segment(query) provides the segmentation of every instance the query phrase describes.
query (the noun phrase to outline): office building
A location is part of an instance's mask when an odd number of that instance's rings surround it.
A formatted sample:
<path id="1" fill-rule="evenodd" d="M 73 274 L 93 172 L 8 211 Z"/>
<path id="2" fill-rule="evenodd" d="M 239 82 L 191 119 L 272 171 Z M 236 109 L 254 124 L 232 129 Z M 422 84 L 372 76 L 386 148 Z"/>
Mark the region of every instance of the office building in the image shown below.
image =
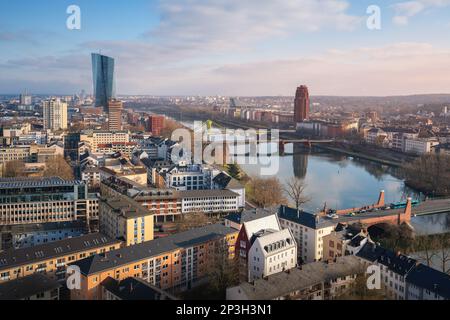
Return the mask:
<path id="1" fill-rule="evenodd" d="M 297 123 L 303 122 L 309 118 L 310 106 L 310 101 L 309 92 L 307 86 L 301 85 L 303 86 L 298 87 L 296 93 L 294 104 L 294 121 Z"/>
<path id="2" fill-rule="evenodd" d="M 118 100 L 109 100 L 107 106 L 108 104 L 108 127 L 110 131 L 118 131 L 122 130 L 122 118 L 123 102 Z"/>
<path id="3" fill-rule="evenodd" d="M 89 196 L 86 185 L 80 181 L 67 181 L 57 177 L 50 178 L 4 178 L 0 179 L 0 226 L 4 226 L 58 222 L 82 220 L 88 224 L 93 220 L 98 220 L 98 199 Z"/>
<path id="4" fill-rule="evenodd" d="M 63 130 L 67 129 L 68 125 L 68 118 L 67 103 L 57 98 L 53 98 L 43 102 L 44 129 L 54 131 Z"/>
<path id="5" fill-rule="evenodd" d="M 109 57 L 100 54 L 92 53 L 92 60 L 93 82 L 94 87 L 95 107 L 103 107 L 104 112 L 108 113 L 108 103 L 110 100 L 115 98 L 115 81 L 114 66 L 115 62 L 113 58 Z"/>

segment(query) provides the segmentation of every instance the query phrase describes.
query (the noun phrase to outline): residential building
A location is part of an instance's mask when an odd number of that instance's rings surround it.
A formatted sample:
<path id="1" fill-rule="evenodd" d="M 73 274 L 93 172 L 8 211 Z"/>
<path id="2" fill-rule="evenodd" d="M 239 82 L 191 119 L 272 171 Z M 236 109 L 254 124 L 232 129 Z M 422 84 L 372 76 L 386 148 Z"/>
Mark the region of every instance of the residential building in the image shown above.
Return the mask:
<path id="1" fill-rule="evenodd" d="M 101 282 L 102 292 L 102 299 L 110 301 L 124 300 L 133 301 L 166 300 L 178 300 L 176 297 L 158 288 L 139 278 L 132 277 L 119 281 L 110 277 Z"/>
<path id="2" fill-rule="evenodd" d="M 290 228 L 298 246 L 298 253 L 301 263 L 308 263 L 322 260 L 324 256 L 324 248 L 323 237 L 331 233 L 335 228 L 337 223 L 331 220 L 326 219 L 322 219 L 317 215 L 284 206 L 280 206 L 278 213 L 279 220 L 282 228 Z"/>
<path id="3" fill-rule="evenodd" d="M 50 300 L 60 300 L 60 292 L 61 284 L 57 281 L 39 273 L 36 273 L 31 275 L 13 280 L 8 282 L 0 283 L 0 300 Z"/>
<path id="4" fill-rule="evenodd" d="M 68 120 L 67 103 L 57 98 L 53 98 L 43 102 L 44 129 L 54 131 L 63 130 L 67 129 L 68 125 Z"/>
<path id="5" fill-rule="evenodd" d="M 12 225 L 8 226 L 0 226 L 0 250 L 4 250 L 12 248 L 16 249 L 32 247 L 34 246 L 62 240 L 69 238 L 81 236 L 89 231 L 84 221 L 71 221 L 69 222 L 55 222 L 39 224 Z"/>
<path id="6" fill-rule="evenodd" d="M 394 252 L 376 245 L 376 244 L 368 242 L 356 255 L 359 258 L 366 262 L 367 265 L 375 265 L 380 267 L 381 275 L 381 281 L 384 286 L 388 296 L 396 300 L 404 300 L 407 298 L 406 285 L 406 276 L 412 269 L 416 267 L 417 261 L 409 257 L 398 252 Z"/>
<path id="7" fill-rule="evenodd" d="M 323 260 L 332 260 L 337 257 L 348 255 L 354 255 L 364 246 L 367 241 L 371 241 L 367 229 L 363 229 L 358 225 L 346 225 L 338 224 L 338 226 L 329 234 L 323 237 Z"/>
<path id="8" fill-rule="evenodd" d="M 248 254 L 248 278 L 250 281 L 269 276 L 273 274 L 286 271 L 296 267 L 297 265 L 297 246 L 294 237 L 289 229 L 278 230 L 268 229 L 264 229 L 253 235 L 253 242 Z"/>
<path id="9" fill-rule="evenodd" d="M 81 135 L 80 140 L 83 142 L 89 143 L 92 152 L 97 152 L 98 148 L 98 145 L 102 145 L 116 143 L 126 143 L 130 142 L 130 137 L 128 131 L 84 131 Z"/>
<path id="10" fill-rule="evenodd" d="M 334 263 L 320 262 L 314 262 L 303 265 L 300 269 L 296 268 L 283 272 L 274 274 L 264 278 L 255 280 L 251 282 L 244 282 L 237 286 L 228 288 L 226 294 L 226 300 L 332 300 L 347 292 L 356 279 L 358 275 L 366 273 L 362 263 L 354 256 L 339 257 Z"/>
<path id="11" fill-rule="evenodd" d="M 406 293 L 407 291 L 406 300 L 450 300 L 450 275 L 436 270 L 423 264 L 419 264 L 409 272 L 406 277 Z"/>
<path id="12" fill-rule="evenodd" d="M 95 254 L 102 253 L 120 248 L 122 242 L 115 239 L 111 239 L 100 233 L 93 233 L 84 236 L 62 240 L 28 248 L 16 249 L 10 249 L 0 253 L 0 283 L 5 282 L 24 277 L 37 273 L 44 273 L 52 279 L 63 280 L 65 279 L 66 268 L 68 264 Z"/>
<path id="13" fill-rule="evenodd" d="M 214 262 L 216 250 L 224 246 L 229 259 L 234 259 L 235 244 L 238 232 L 221 224 L 213 224 L 150 241 L 113 251 L 100 255 L 95 255 L 74 263 L 81 270 L 81 290 L 71 290 L 71 300 L 96 300 L 103 299 L 101 285 L 104 280 L 110 277 L 118 281 L 133 277 L 138 277 L 159 288 L 165 290 L 170 288 L 181 290 L 191 288 L 206 278 L 209 264 Z"/>
<path id="14" fill-rule="evenodd" d="M 213 170 L 207 166 L 195 164 L 190 165 L 184 164 L 180 164 L 178 165 L 174 165 L 166 171 L 159 174 L 164 179 L 165 186 L 156 186 L 161 187 L 172 188 L 178 190 L 200 190 L 211 189 L 212 184 L 212 180 Z"/>
<path id="15" fill-rule="evenodd" d="M 154 218 L 151 212 L 130 198 L 126 197 L 117 197 L 113 198 L 104 198 L 100 200 L 99 211 L 99 221 L 100 231 L 111 238 L 115 238 L 123 240 L 126 246 L 133 245 L 148 241 L 153 240 L 154 226 Z"/>

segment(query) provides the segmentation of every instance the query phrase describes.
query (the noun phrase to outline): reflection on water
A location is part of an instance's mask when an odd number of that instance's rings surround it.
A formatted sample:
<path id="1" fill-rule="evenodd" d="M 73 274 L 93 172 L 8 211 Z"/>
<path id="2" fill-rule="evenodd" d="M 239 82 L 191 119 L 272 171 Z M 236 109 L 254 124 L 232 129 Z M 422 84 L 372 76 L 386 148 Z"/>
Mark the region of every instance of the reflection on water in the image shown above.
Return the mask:
<path id="1" fill-rule="evenodd" d="M 307 195 L 312 198 L 311 202 L 304 206 L 306 210 L 315 211 L 322 207 L 326 201 L 328 207 L 339 208 L 356 207 L 374 203 L 377 201 L 380 190 L 385 190 L 386 203 L 404 200 L 409 196 L 418 197 L 418 194 L 406 187 L 401 179 L 396 178 L 392 169 L 386 166 L 367 161 L 359 160 L 340 154 L 315 150 L 307 150 L 298 144 L 287 144 L 285 150 L 287 155 L 280 157 L 278 173 L 274 175 L 283 183 L 295 176 L 304 180 L 307 185 Z M 240 166 L 251 176 L 260 176 L 259 165 L 244 164 Z"/>
<path id="2" fill-rule="evenodd" d="M 420 216 L 412 217 L 411 223 L 417 233 L 422 235 L 429 234 L 434 234 L 450 232 L 450 212 L 443 214 L 439 214 L 424 216 Z"/>

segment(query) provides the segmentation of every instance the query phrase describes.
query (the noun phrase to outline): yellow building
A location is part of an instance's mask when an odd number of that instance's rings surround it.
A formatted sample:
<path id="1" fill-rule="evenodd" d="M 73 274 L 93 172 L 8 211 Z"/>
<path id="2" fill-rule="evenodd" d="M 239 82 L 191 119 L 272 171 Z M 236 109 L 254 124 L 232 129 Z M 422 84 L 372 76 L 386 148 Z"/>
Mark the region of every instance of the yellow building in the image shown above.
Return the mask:
<path id="1" fill-rule="evenodd" d="M 152 240 L 154 236 L 154 218 L 152 213 L 133 200 L 127 197 L 118 197 L 104 199 L 100 200 L 99 211 L 100 230 L 106 235 L 110 237 L 124 240 L 126 246 L 133 245 Z"/>

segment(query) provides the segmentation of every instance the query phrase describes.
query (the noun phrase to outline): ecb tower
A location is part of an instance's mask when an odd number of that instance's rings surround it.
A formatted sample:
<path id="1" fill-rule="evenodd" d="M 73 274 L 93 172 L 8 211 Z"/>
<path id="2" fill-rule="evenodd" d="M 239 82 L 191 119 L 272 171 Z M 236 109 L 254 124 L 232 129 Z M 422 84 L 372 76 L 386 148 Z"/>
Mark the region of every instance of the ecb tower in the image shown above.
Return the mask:
<path id="1" fill-rule="evenodd" d="M 103 107 L 104 112 L 108 112 L 108 105 L 109 101 L 115 98 L 115 87 L 114 64 L 114 59 L 100 54 L 92 53 L 92 63 L 93 79 L 95 102 L 95 107 Z"/>

